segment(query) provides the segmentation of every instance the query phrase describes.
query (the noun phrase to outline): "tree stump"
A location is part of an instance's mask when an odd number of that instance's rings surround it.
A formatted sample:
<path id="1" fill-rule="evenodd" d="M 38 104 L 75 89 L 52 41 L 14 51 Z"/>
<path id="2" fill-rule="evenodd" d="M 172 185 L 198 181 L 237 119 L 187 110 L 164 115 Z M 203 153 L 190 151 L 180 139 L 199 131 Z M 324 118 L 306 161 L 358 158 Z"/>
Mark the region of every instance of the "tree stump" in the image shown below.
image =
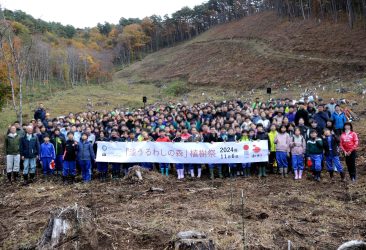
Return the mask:
<path id="1" fill-rule="evenodd" d="M 171 241 L 169 249 L 173 250 L 215 250 L 215 247 L 213 241 L 207 238 L 206 234 L 201 232 L 195 231 L 184 231 L 178 233 L 175 238 Z"/>

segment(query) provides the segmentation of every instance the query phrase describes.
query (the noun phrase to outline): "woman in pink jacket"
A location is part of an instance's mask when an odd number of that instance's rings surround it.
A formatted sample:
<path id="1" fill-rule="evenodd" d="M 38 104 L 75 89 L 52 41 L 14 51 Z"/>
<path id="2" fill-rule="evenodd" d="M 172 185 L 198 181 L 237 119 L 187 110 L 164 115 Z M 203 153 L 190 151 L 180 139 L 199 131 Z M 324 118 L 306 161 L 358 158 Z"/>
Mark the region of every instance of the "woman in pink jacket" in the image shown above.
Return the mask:
<path id="1" fill-rule="evenodd" d="M 344 131 L 341 136 L 340 139 L 340 147 L 343 152 L 344 152 L 346 163 L 350 177 L 353 182 L 356 180 L 356 162 L 355 164 L 356 156 L 356 150 L 358 147 L 359 142 L 357 134 L 353 131 L 353 127 L 351 123 L 350 122 L 346 122 L 344 126 Z"/>

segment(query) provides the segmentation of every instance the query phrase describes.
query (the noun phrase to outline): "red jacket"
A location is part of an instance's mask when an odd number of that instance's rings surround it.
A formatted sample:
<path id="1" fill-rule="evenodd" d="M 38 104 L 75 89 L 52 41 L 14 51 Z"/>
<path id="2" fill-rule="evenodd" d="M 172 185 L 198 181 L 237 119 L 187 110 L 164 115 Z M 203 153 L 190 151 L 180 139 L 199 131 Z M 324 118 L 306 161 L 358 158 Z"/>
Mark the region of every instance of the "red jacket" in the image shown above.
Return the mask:
<path id="1" fill-rule="evenodd" d="M 170 142 L 170 141 L 169 137 L 160 137 L 156 139 L 156 142 Z"/>
<path id="2" fill-rule="evenodd" d="M 359 142 L 359 140 L 357 134 L 354 132 L 352 131 L 347 134 L 348 133 L 343 132 L 340 138 L 340 146 L 342 150 L 348 153 L 353 151 L 357 149 Z"/>

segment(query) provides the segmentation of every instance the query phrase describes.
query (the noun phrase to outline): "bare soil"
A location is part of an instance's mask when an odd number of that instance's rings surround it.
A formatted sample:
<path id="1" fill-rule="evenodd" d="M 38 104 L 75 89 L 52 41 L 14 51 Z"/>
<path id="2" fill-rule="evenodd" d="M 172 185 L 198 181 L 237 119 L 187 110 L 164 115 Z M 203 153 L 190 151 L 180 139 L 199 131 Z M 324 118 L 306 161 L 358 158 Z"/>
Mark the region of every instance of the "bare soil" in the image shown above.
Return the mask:
<path id="1" fill-rule="evenodd" d="M 245 243 L 251 249 L 283 249 L 290 239 L 296 249 L 334 249 L 345 241 L 355 239 L 365 239 L 366 233 L 365 207 L 366 203 L 366 180 L 365 161 L 362 155 L 359 159 L 359 178 L 356 184 L 342 183 L 337 175 L 333 183 L 324 172 L 322 183 L 315 183 L 307 178 L 298 182 L 273 175 L 265 179 L 258 179 L 258 177 L 217 180 L 195 180 L 177 181 L 174 176 L 163 177 L 157 172 L 143 173 L 144 179 L 141 183 L 132 179 L 115 182 L 101 183 L 94 181 L 89 184 L 78 184 L 71 186 L 63 186 L 59 183 L 40 181 L 27 187 L 1 184 L 0 207 L 0 244 L 3 249 L 30 249 L 34 247 L 47 225 L 51 212 L 59 208 L 76 205 L 91 208 L 93 219 L 96 225 L 97 239 L 83 238 L 79 245 L 88 247 L 87 241 L 97 242 L 97 249 L 164 249 L 177 232 L 188 230 L 196 230 L 206 232 L 209 238 L 214 240 L 218 249 L 242 249 L 242 225 L 241 190 L 244 190 L 245 206 L 244 213 L 246 234 Z M 163 188 L 164 192 L 150 191 L 151 187 Z"/>

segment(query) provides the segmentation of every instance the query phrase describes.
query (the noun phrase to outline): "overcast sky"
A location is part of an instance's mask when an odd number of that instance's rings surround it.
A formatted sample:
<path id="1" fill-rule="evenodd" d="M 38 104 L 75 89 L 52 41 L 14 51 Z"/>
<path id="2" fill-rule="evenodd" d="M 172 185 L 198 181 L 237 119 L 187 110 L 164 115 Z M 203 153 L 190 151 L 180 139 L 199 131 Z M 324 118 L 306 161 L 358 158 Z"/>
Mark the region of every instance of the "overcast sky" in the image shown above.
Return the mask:
<path id="1" fill-rule="evenodd" d="M 33 17 L 42 19 L 46 21 L 52 21 L 59 22 L 65 25 L 70 24 L 79 28 L 90 27 L 94 27 L 98 22 L 103 23 L 105 21 L 116 24 L 121 17 L 129 18 L 130 17 L 136 17 L 141 18 L 155 14 L 160 15 L 171 14 L 185 6 L 192 7 L 201 4 L 204 0 L 97 0 L 0 0 L 1 7 L 12 10 L 21 10 L 33 16 Z"/>

